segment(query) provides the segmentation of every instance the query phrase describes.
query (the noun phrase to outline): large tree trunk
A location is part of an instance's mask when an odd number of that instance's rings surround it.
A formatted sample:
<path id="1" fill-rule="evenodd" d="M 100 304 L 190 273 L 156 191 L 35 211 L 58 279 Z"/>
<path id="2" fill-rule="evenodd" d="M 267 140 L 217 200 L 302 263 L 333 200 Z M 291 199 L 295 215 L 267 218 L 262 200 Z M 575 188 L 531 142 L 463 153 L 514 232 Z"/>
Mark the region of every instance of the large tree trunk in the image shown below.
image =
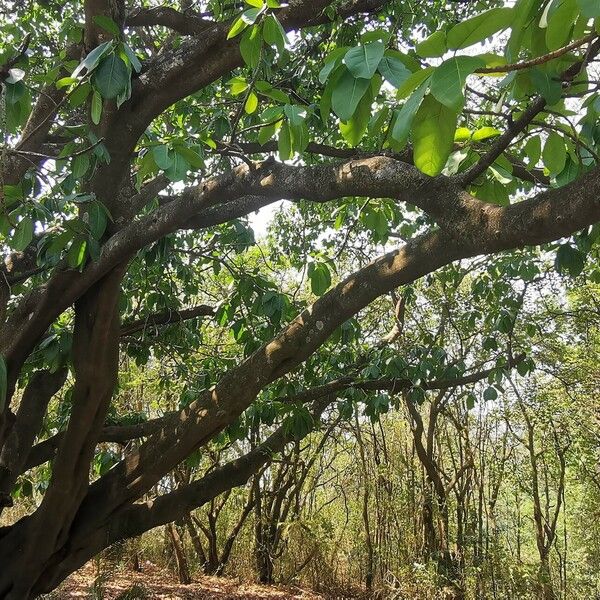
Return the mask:
<path id="1" fill-rule="evenodd" d="M 66 434 L 61 440 L 53 465 L 51 481 L 40 507 L 32 514 L 0 534 L 0 598 L 8 600 L 23 600 L 30 598 L 53 555 L 64 552 L 69 540 L 69 532 L 75 523 L 77 512 L 89 486 L 89 469 L 99 433 L 103 425 L 117 379 L 119 338 L 118 298 L 124 268 L 118 268 L 92 288 L 76 304 L 72 353 L 76 380 L 72 397 L 73 407 Z"/>

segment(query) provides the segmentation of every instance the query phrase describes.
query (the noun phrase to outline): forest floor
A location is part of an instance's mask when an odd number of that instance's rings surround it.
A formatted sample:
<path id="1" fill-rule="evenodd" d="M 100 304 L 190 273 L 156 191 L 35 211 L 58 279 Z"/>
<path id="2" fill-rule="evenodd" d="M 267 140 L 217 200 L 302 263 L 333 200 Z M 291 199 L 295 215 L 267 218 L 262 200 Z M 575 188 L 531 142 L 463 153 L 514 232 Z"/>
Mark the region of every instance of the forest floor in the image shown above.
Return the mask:
<path id="1" fill-rule="evenodd" d="M 173 574 L 146 562 L 141 572 L 118 570 L 104 573 L 98 578 L 94 565 L 89 564 L 68 578 L 51 597 L 54 600 L 63 600 L 79 598 L 90 600 L 115 600 L 120 597 L 168 600 L 219 600 L 232 599 L 265 600 L 325 600 L 326 597 L 299 587 L 267 586 L 245 583 L 222 577 L 196 576 L 192 584 L 188 585 L 179 584 Z M 135 595 L 125 595 L 125 591 L 137 588 L 141 594 Z"/>

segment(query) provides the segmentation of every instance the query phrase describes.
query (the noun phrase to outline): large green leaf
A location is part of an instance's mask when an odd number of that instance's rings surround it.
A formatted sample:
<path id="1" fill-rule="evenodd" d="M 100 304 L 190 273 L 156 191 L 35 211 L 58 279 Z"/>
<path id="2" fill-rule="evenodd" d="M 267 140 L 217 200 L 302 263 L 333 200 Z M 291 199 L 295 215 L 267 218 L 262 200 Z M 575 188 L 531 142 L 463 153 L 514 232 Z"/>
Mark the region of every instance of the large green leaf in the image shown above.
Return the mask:
<path id="1" fill-rule="evenodd" d="M 414 117 L 418 109 L 429 86 L 429 81 L 424 81 L 404 104 L 400 110 L 395 120 L 391 133 L 391 137 L 396 142 L 396 146 L 399 150 L 406 143 Z"/>
<path id="2" fill-rule="evenodd" d="M 385 48 L 383 42 L 377 41 L 350 49 L 346 54 L 343 60 L 348 69 L 354 77 L 369 79 L 374 75 L 380 62 L 383 57 Z"/>
<path id="3" fill-rule="evenodd" d="M 91 108 L 91 117 L 92 121 L 95 125 L 99 124 L 101 117 L 103 105 L 102 102 L 102 98 L 98 92 L 95 89 L 92 95 Z"/>
<path id="4" fill-rule="evenodd" d="M 33 238 L 34 226 L 32 218 L 28 216 L 26 216 L 17 224 L 11 244 L 12 248 L 18 251 L 23 251 L 29 244 Z"/>
<path id="5" fill-rule="evenodd" d="M 568 41 L 570 36 L 571 28 L 577 18 L 579 13 L 576 0 L 559 0 L 555 2 L 550 10 L 546 32 L 546 44 L 549 50 L 555 50 L 565 45 Z"/>
<path id="6" fill-rule="evenodd" d="M 600 2 L 597 0 L 577 0 L 582 15 L 587 18 L 593 18 L 600 17 Z"/>
<path id="7" fill-rule="evenodd" d="M 514 16 L 512 8 L 494 8 L 456 25 L 450 29 L 447 35 L 447 44 L 449 49 L 462 49 L 482 41 L 494 34 L 509 27 Z"/>
<path id="8" fill-rule="evenodd" d="M 378 66 L 378 69 L 382 76 L 391 84 L 395 87 L 398 88 L 410 77 L 412 73 L 405 65 L 400 58 L 393 53 L 395 51 L 388 51 L 381 60 Z"/>
<path id="9" fill-rule="evenodd" d="M 363 137 L 367 129 L 371 115 L 372 99 L 372 94 L 369 90 L 363 97 L 359 103 L 357 109 L 351 119 L 346 122 L 340 122 L 340 132 L 348 144 L 354 147 L 357 146 Z"/>
<path id="10" fill-rule="evenodd" d="M 262 43 L 262 38 L 260 34 L 260 29 L 256 26 L 246 30 L 243 35 L 240 41 L 240 52 L 245 63 L 252 68 L 255 68 L 258 64 L 260 60 Z"/>
<path id="11" fill-rule="evenodd" d="M 127 88 L 130 77 L 130 73 L 128 67 L 122 59 L 114 54 L 112 54 L 103 59 L 94 73 L 93 78 L 94 85 L 101 95 L 106 99 L 114 99 Z"/>
<path id="12" fill-rule="evenodd" d="M 560 99 L 562 95 L 562 86 L 558 76 L 541 69 L 535 68 L 530 71 L 531 79 L 537 90 L 550 106 L 556 104 Z"/>
<path id="13" fill-rule="evenodd" d="M 272 15 L 268 15 L 264 20 L 263 29 L 263 36 L 267 44 L 277 47 L 279 53 L 281 54 L 285 51 L 285 46 L 288 41 L 285 31 L 277 19 L 277 18 Z"/>
<path id="14" fill-rule="evenodd" d="M 427 67 L 414 72 L 398 89 L 397 96 L 398 100 L 407 97 L 422 83 L 430 77 L 434 70 L 434 67 Z"/>
<path id="15" fill-rule="evenodd" d="M 432 57 L 440 57 L 444 55 L 447 50 L 446 32 L 443 30 L 438 30 L 431 34 L 428 38 L 417 44 L 415 49 L 418 55 L 425 58 Z"/>
<path id="16" fill-rule="evenodd" d="M 82 60 L 72 74 L 72 77 L 76 77 L 82 73 L 84 69 L 89 73 L 97 66 L 100 60 L 112 46 L 113 41 L 108 41 L 96 47 Z"/>
<path id="17" fill-rule="evenodd" d="M 278 143 L 278 148 L 279 156 L 280 160 L 284 161 L 290 159 L 292 154 L 291 149 L 292 145 L 291 138 L 291 130 L 288 122 L 282 124 L 282 126 L 279 132 Z"/>
<path id="18" fill-rule="evenodd" d="M 516 62 L 525 34 L 533 22 L 539 6 L 539 0 L 517 0 L 514 9 L 514 18 L 511 27 L 511 34 L 506 49 L 505 54 L 509 62 Z"/>
<path id="19" fill-rule="evenodd" d="M 371 84 L 369 79 L 355 77 L 346 69 L 338 80 L 337 80 L 332 92 L 331 105 L 335 112 L 341 120 L 346 121 L 350 119 L 354 113 L 361 99 Z"/>
<path id="20" fill-rule="evenodd" d="M 431 78 L 430 89 L 435 98 L 445 105 L 457 111 L 461 110 L 464 104 L 464 98 L 463 91 L 467 77 L 477 69 L 485 66 L 485 61 L 479 57 L 463 56 L 457 56 L 444 61 L 434 72 Z"/>
<path id="21" fill-rule="evenodd" d="M 308 267 L 308 275 L 310 280 L 312 292 L 316 295 L 319 296 L 323 295 L 331 285 L 331 275 L 329 269 L 325 263 L 310 263 Z"/>
<path id="22" fill-rule="evenodd" d="M 347 52 L 347 47 L 341 47 L 334 50 L 326 57 L 324 65 L 320 71 L 318 76 L 320 83 L 325 83 L 329 76 L 338 65 Z"/>
<path id="23" fill-rule="evenodd" d="M 425 174 L 435 176 L 441 172 L 453 148 L 454 136 L 458 114 L 429 94 L 424 99 L 414 119 L 412 128 L 413 144 L 413 156 L 415 166 Z"/>
<path id="24" fill-rule="evenodd" d="M 545 166 L 551 174 L 557 174 L 561 172 L 565 165 L 567 155 L 563 137 L 555 131 L 551 131 L 544 146 L 542 156 Z"/>
<path id="25" fill-rule="evenodd" d="M 568 244 L 564 244 L 558 249 L 555 260 L 555 267 L 560 274 L 567 273 L 572 276 L 575 277 L 581 273 L 585 265 L 585 255 L 579 250 Z"/>

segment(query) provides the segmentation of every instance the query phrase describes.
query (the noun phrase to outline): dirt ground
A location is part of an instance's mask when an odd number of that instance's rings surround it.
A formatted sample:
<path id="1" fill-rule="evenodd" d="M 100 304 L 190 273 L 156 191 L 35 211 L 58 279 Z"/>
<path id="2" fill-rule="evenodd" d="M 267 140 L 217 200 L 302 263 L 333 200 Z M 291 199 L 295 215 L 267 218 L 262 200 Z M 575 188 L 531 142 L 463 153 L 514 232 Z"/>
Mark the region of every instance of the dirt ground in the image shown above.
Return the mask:
<path id="1" fill-rule="evenodd" d="M 295 587 L 269 586 L 242 583 L 232 579 L 203 576 L 196 576 L 193 583 L 189 585 L 180 585 L 171 573 L 160 569 L 150 563 L 142 564 L 142 573 L 118 570 L 104 574 L 98 579 L 94 565 L 88 565 L 70 577 L 55 593 L 48 597 L 54 600 L 62 600 L 78 598 L 93 600 L 115 600 L 121 596 L 125 600 L 141 599 L 182 600 L 266 599 L 271 600 L 325 600 L 325 596 L 306 590 Z M 147 595 L 125 595 L 126 591 L 137 585 Z M 97 592 L 93 591 L 95 580 Z"/>

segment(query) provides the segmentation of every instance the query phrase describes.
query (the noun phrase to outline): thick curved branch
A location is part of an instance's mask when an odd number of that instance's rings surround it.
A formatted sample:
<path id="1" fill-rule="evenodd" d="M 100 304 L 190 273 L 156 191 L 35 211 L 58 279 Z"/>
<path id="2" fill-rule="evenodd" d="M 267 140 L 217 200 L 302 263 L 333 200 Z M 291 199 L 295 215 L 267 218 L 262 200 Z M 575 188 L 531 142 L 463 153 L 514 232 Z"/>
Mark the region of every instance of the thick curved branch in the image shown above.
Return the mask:
<path id="1" fill-rule="evenodd" d="M 600 170 L 596 169 L 581 178 L 578 184 L 546 192 L 535 198 L 507 207 L 484 205 L 463 195 L 459 203 L 449 207 L 451 230 L 436 231 L 416 239 L 405 246 L 378 259 L 349 277 L 320 298 L 310 309 L 305 311 L 273 339 L 237 367 L 226 373 L 214 389 L 205 393 L 183 410 L 176 421 L 153 436 L 94 485 L 82 507 L 84 523 L 91 514 L 102 519 L 98 511 L 98 499 L 102 498 L 102 512 L 108 517 L 112 508 L 138 497 L 193 450 L 205 443 L 243 411 L 266 385 L 294 369 L 317 349 L 339 325 L 362 309 L 379 296 L 457 259 L 550 241 L 600 219 Z"/>
<path id="2" fill-rule="evenodd" d="M 162 26 L 169 28 L 183 35 L 195 35 L 200 33 L 208 27 L 214 25 L 214 21 L 208 21 L 192 13 L 183 13 L 176 10 L 171 7 L 155 7 L 153 8 L 139 8 L 130 13 L 126 18 L 125 25 L 129 27 Z"/>
<path id="3" fill-rule="evenodd" d="M 563 188 L 546 191 L 527 200 L 507 207 L 500 207 L 475 199 L 446 177 L 429 178 L 410 165 L 383 156 L 328 165 L 295 166 L 266 161 L 251 169 L 243 165 L 226 174 L 184 191 L 180 196 L 158 208 L 155 212 L 125 226 L 104 244 L 99 260 L 89 264 L 82 274 L 71 270 L 59 271 L 43 286 L 25 298 L 11 316 L 5 328 L 6 334 L 0 342 L 0 350 L 14 369 L 22 363 L 46 328 L 93 283 L 143 247 L 178 229 L 202 225 L 202 218 L 211 217 L 205 226 L 218 223 L 218 210 L 224 208 L 224 219 L 231 215 L 227 208 L 235 209 L 236 200 L 249 199 L 248 209 L 255 210 L 258 197 L 265 199 L 263 205 L 283 199 L 323 202 L 347 196 L 386 197 L 418 206 L 436 220 L 445 233 L 443 237 L 451 240 L 447 261 L 432 268 L 453 260 L 452 251 L 456 251 L 456 258 L 496 252 L 500 250 L 545 243 L 573 233 L 600 220 L 598 197 L 600 171 L 598 167 Z M 406 247 L 407 251 L 421 247 L 423 238 Z M 426 236 L 436 246 L 441 235 Z M 427 264 L 431 259 L 430 253 L 424 250 Z"/>

